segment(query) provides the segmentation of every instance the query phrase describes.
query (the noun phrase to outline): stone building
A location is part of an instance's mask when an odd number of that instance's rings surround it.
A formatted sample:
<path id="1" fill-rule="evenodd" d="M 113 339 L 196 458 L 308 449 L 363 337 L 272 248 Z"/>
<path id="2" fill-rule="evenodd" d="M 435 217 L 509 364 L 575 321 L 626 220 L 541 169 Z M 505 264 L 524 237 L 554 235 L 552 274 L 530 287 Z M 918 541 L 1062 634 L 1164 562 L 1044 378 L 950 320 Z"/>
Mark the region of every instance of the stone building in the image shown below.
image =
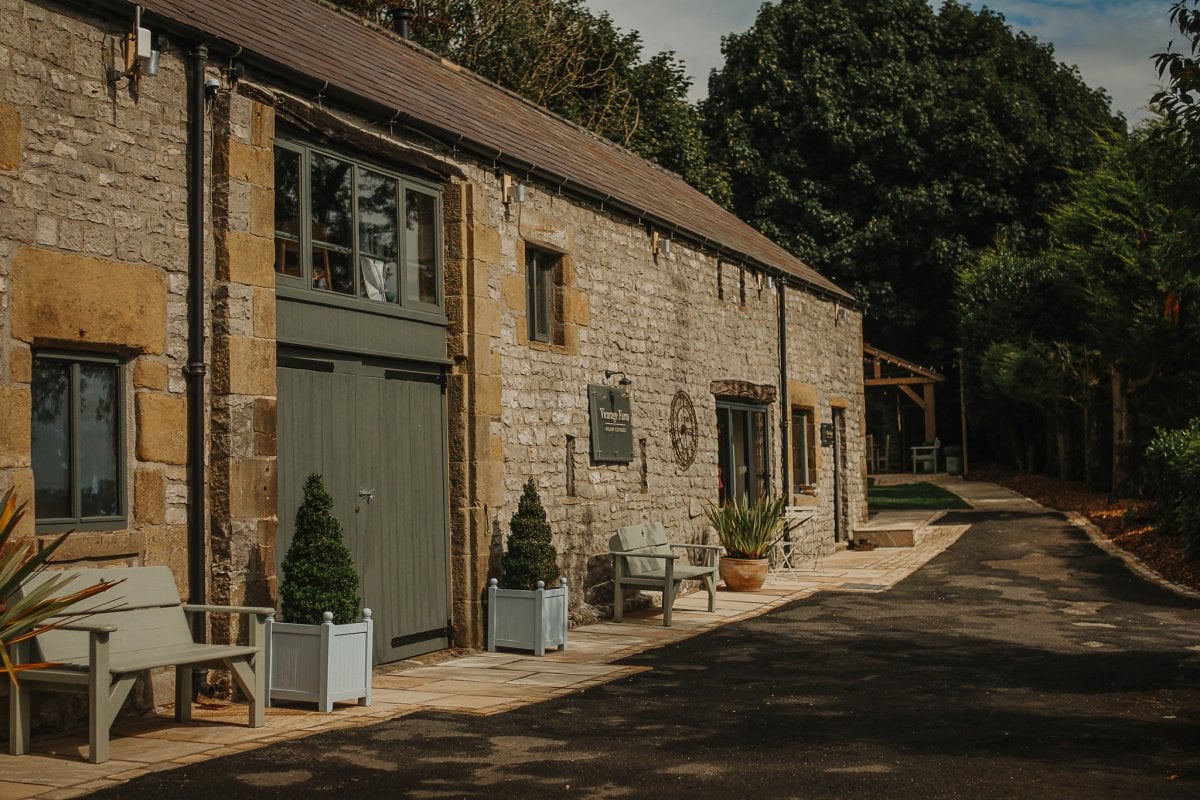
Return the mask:
<path id="1" fill-rule="evenodd" d="M 385 31 L 311 0 L 95 0 L 0 0 L 0 490 L 12 485 L 32 505 L 23 536 L 76 528 L 62 559 L 70 564 L 167 564 L 186 596 L 211 602 L 274 604 L 278 570 L 306 474 L 323 473 L 363 576 L 364 602 L 375 610 L 378 662 L 483 640 L 481 598 L 523 483 L 532 476 L 550 516 L 574 608 L 606 613 L 612 597 L 607 541 L 618 526 L 654 519 L 682 540 L 705 537 L 704 504 L 735 495 L 785 492 L 817 511 L 814 532 L 832 549 L 865 514 L 861 310 L 851 296 L 672 175 Z M 603 404 L 629 412 L 621 426 L 593 425 Z"/>

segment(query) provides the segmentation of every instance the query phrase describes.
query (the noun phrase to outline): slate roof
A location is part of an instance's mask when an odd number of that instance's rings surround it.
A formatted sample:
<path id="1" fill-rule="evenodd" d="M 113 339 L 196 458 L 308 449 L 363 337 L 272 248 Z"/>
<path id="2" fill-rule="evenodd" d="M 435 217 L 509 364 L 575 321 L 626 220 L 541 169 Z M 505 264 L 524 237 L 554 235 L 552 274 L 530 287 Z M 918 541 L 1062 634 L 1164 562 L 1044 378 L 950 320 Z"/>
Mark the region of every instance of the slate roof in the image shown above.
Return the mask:
<path id="1" fill-rule="evenodd" d="M 383 126 L 399 111 L 403 115 L 397 122 L 432 134 L 442 141 L 507 167 L 519 177 L 525 172 L 568 193 L 585 196 L 716 250 L 732 260 L 785 271 L 819 293 L 853 303 L 852 296 L 675 175 L 411 43 L 369 25 L 348 14 L 309 0 L 138 0 L 147 13 L 142 25 L 153 28 L 156 14 L 208 39 L 210 47 L 231 44 L 258 74 L 265 69 L 361 113 L 373 112 Z"/>

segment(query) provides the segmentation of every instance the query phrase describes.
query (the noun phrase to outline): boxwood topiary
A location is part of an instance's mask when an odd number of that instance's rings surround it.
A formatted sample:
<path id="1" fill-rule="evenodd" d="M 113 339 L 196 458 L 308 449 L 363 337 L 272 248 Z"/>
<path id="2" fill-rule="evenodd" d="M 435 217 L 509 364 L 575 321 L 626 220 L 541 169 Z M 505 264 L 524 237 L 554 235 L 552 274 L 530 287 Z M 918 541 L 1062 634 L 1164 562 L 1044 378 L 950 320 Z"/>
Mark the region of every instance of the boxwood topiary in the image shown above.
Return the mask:
<path id="1" fill-rule="evenodd" d="M 323 485 L 320 474 L 312 474 L 307 478 L 304 488 L 304 498 L 297 512 L 294 536 L 282 563 L 281 612 L 283 622 L 320 625 L 325 611 L 332 611 L 334 624 L 345 624 L 355 621 L 359 610 L 358 588 L 360 580 L 349 549 L 344 541 L 341 523 L 332 513 L 333 499 Z"/>
<path id="2" fill-rule="evenodd" d="M 510 534 L 502 561 L 503 581 L 505 588 L 534 590 L 538 581 L 543 581 L 548 589 L 554 586 L 560 576 L 557 563 L 557 553 L 552 541 L 552 533 L 534 481 L 531 477 L 526 483 L 516 511 L 510 519 Z"/>

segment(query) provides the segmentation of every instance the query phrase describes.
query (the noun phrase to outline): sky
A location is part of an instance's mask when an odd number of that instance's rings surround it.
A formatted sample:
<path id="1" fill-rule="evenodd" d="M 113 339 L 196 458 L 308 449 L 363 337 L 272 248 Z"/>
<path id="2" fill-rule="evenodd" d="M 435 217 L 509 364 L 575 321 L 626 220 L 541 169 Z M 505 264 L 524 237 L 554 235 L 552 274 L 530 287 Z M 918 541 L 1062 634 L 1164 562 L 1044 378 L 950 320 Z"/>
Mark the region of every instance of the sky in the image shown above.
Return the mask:
<path id="1" fill-rule="evenodd" d="M 1171 0 L 992 0 L 986 3 L 968 2 L 972 8 L 986 7 L 1003 15 L 1012 27 L 1053 45 L 1058 61 L 1077 66 L 1087 85 L 1104 88 L 1112 99 L 1114 109 L 1123 112 L 1131 124 L 1147 117 L 1147 101 L 1159 85 L 1150 56 L 1164 50 L 1173 37 L 1168 15 Z M 618 28 L 640 32 L 644 45 L 643 60 L 660 51 L 672 50 L 685 63 L 692 81 L 691 100 L 705 97 L 709 70 L 723 66 L 720 37 L 732 32 L 743 32 L 753 25 L 763 0 L 584 0 L 594 12 L 607 11 Z"/>

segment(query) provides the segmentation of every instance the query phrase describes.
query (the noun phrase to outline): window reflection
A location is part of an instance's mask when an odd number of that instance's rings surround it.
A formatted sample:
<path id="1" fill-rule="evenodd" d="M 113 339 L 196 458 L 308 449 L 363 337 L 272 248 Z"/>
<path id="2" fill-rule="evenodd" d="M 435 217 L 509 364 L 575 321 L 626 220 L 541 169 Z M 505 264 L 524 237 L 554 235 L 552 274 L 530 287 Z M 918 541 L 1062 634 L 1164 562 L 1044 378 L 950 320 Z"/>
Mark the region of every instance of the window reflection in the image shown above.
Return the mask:
<path id="1" fill-rule="evenodd" d="M 408 296 L 425 304 L 437 304 L 436 225 L 435 197 L 408 189 L 406 193 L 406 222 L 408 232 L 406 238 L 406 261 L 409 266 L 407 286 Z"/>
<path id="2" fill-rule="evenodd" d="M 32 382 L 31 457 L 34 475 L 35 515 L 38 521 L 82 523 L 99 518 L 114 518 L 122 515 L 122 481 L 120 399 L 120 369 L 115 363 L 55 356 L 34 357 Z"/>
<path id="3" fill-rule="evenodd" d="M 274 194 L 275 210 L 275 269 L 277 273 L 300 277 L 302 273 L 299 244 L 301 215 L 300 196 L 300 168 L 301 154 L 276 147 L 274 167 L 275 190 Z"/>
<path id="4" fill-rule="evenodd" d="M 275 151 L 276 194 L 275 199 L 275 268 L 278 274 L 299 278 L 314 289 L 407 307 L 437 306 L 441 305 L 441 274 L 438 223 L 439 193 L 413 188 L 406 179 L 299 145 L 279 144 Z"/>

